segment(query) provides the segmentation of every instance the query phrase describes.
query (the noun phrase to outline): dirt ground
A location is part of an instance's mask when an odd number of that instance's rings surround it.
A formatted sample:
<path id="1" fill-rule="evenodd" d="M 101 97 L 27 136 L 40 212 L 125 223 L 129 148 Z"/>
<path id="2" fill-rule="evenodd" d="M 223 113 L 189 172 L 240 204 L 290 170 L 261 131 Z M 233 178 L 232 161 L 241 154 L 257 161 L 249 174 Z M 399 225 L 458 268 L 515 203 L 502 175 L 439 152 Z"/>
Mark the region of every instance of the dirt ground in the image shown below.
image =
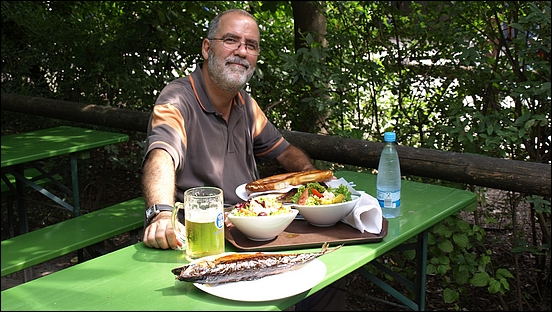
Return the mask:
<path id="1" fill-rule="evenodd" d="M 450 304 L 443 301 L 442 278 L 428 275 L 426 295 L 426 311 L 494 311 L 519 310 L 534 311 L 551 310 L 550 301 L 550 271 L 537 273 L 534 269 L 535 260 L 531 254 L 524 253 L 515 258 L 511 251 L 511 232 L 504 227 L 499 229 L 489 229 L 488 234 L 489 247 L 493 252 L 493 259 L 498 259 L 498 263 L 513 271 L 515 260 L 521 269 L 518 281 L 510 280 L 510 291 L 504 295 L 490 295 L 486 288 L 468 287 L 467 293 L 463 294 L 458 302 Z M 122 201 L 141 196 L 140 183 L 132 169 L 111 166 L 105 151 L 95 151 L 90 161 L 86 163 L 87 168 L 80 171 L 82 211 L 92 211 Z M 384 291 L 355 272 L 347 276 L 347 309 L 351 311 L 375 310 L 380 311 L 408 311 L 408 309 L 384 302 L 381 300 L 394 300 Z M 29 198 L 34 199 L 29 206 L 29 228 L 36 229 L 69 218 L 69 214 L 57 208 L 44 205 L 42 195 L 29 193 Z M 73 253 L 33 267 L 32 266 L 33 278 L 38 278 L 77 264 L 77 253 Z M 128 244 L 128 235 L 121 235 L 109 241 L 96 245 L 94 250 L 104 252 L 114 250 Z M 22 283 L 23 279 L 21 271 L 1 278 L 1 289 L 4 290 Z M 122 157 L 138 150 L 135 143 L 123 144 L 121 149 Z M 499 191 L 491 190 L 488 197 L 488 202 L 494 195 L 496 203 L 500 203 L 503 194 Z M 539 287 L 534 287 L 542 274 L 547 274 L 547 282 Z M 2 197 L 2 221 L 6 222 L 6 201 Z M 2 240 L 8 236 L 8 229 L 2 224 Z M 524 222 L 532 222 L 529 214 L 525 214 Z M 85 256 L 89 258 L 94 256 L 93 252 L 86 251 Z M 472 217 L 466 213 L 465 217 L 468 221 Z M 400 284 L 393 284 L 400 290 Z"/>

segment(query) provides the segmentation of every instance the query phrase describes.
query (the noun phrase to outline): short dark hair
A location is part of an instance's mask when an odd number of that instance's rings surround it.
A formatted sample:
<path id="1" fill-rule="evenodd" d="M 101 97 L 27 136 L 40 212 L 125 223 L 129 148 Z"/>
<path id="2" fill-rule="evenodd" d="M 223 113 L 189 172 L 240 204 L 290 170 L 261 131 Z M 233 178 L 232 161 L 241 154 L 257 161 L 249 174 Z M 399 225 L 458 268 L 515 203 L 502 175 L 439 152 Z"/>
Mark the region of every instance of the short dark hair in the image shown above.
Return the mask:
<path id="1" fill-rule="evenodd" d="M 250 17 L 252 19 L 256 22 L 256 21 L 253 15 L 246 11 L 242 9 L 230 9 L 228 10 L 223 12 L 216 16 L 211 22 L 209 26 L 208 33 L 208 38 L 212 38 L 216 36 L 220 22 L 221 17 L 226 14 L 231 13 L 238 13 L 244 16 Z"/>

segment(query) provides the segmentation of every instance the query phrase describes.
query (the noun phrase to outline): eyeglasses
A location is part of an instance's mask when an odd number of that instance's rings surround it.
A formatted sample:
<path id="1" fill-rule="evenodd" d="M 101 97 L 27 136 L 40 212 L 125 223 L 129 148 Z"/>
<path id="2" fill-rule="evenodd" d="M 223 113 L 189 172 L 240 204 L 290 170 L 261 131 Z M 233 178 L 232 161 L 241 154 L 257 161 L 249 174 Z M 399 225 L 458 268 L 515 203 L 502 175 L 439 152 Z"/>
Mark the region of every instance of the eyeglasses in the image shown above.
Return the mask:
<path id="1" fill-rule="evenodd" d="M 245 46 L 247 53 L 254 56 L 258 56 L 260 53 L 260 49 L 258 45 L 253 43 L 242 42 L 233 38 L 207 38 L 210 40 L 221 40 L 223 44 L 224 47 L 230 50 L 235 50 L 239 49 L 242 45 L 243 44 Z"/>

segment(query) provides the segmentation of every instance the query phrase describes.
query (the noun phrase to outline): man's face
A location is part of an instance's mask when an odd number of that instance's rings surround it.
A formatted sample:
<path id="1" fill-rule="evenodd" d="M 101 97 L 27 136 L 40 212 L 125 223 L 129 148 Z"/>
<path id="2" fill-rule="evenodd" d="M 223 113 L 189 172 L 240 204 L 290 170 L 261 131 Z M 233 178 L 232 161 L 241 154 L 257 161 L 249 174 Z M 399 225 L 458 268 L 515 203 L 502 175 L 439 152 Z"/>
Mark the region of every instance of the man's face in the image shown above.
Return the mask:
<path id="1" fill-rule="evenodd" d="M 225 59 L 218 57 L 214 55 L 213 49 L 209 49 L 208 68 L 209 74 L 211 78 L 220 88 L 229 93 L 237 93 L 241 89 L 242 89 L 252 76 L 256 67 L 250 64 L 247 60 L 237 56 L 230 56 Z"/>
<path id="2" fill-rule="evenodd" d="M 229 49 L 224 46 L 222 40 L 213 40 L 208 51 L 208 71 L 211 78 L 220 88 L 229 93 L 236 93 L 245 86 L 254 73 L 256 66 L 257 56 L 248 54 L 243 43 L 238 49 Z M 259 39 L 259 30 L 254 20 L 242 15 L 233 13 L 224 15 L 221 19 L 219 32 L 216 38 L 222 38 L 231 37 L 241 42 L 253 40 L 258 43 Z"/>

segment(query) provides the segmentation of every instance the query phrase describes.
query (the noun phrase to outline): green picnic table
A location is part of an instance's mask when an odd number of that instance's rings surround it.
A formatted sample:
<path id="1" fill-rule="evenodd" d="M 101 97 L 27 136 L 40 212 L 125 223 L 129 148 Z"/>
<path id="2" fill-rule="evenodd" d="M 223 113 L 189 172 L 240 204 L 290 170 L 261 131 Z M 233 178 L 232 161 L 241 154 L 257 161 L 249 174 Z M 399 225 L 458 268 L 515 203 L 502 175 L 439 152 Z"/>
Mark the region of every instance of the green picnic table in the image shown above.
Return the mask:
<path id="1" fill-rule="evenodd" d="M 203 310 L 207 311 L 224 310 L 251 311 L 272 310 L 284 310 L 352 272 L 357 271 L 384 289 L 413 310 L 425 310 L 425 270 L 427 254 L 427 230 L 454 213 L 477 204 L 476 195 L 472 192 L 453 188 L 403 180 L 401 196 L 401 213 L 397 218 L 389 219 L 388 233 L 381 241 L 368 243 L 346 244 L 339 249 L 318 258 L 325 267 L 324 277 L 313 287 L 295 294 L 264 301 L 227 299 L 225 295 L 231 297 L 240 292 L 246 282 L 234 283 L 231 293 L 214 295 L 190 283 L 176 280 L 170 270 L 188 263 L 182 251 L 153 249 L 140 242 L 77 265 L 2 291 L 1 310 L 110 310 L 171 310 L 180 311 Z M 417 238 L 419 242 L 413 245 L 417 255 L 416 297 L 413 301 L 367 272 L 365 265 L 388 252 L 409 243 L 411 238 Z M 375 196 L 376 175 L 341 170 L 334 175 L 356 184 L 355 189 Z M 309 278 L 299 279 L 291 272 L 285 283 L 266 286 L 257 291 L 274 292 L 283 287 L 292 287 L 307 282 Z M 290 246 L 276 252 L 319 252 L 320 248 L 296 248 Z M 227 242 L 226 252 L 243 252 Z"/>
<path id="2" fill-rule="evenodd" d="M 74 216 L 80 215 L 80 206 L 78 182 L 77 159 L 89 157 L 90 150 L 109 145 L 127 141 L 130 137 L 125 134 L 68 126 L 56 127 L 23 133 L 1 136 L 1 158 L 2 180 L 17 196 L 20 227 L 20 233 L 28 232 L 27 215 L 27 207 L 24 190 L 26 186 L 33 188 L 58 204 L 63 208 L 72 212 Z M 71 175 L 71 188 L 66 187 L 55 177 L 59 172 L 45 168 L 42 161 L 54 157 L 59 157 L 69 154 Z M 53 193 L 52 190 L 40 185 L 25 175 L 25 171 L 28 167 L 36 169 L 45 178 L 51 178 L 51 185 L 55 185 L 73 198 L 72 205 Z M 13 175 L 16 179 L 14 186 L 7 175 Z"/>

